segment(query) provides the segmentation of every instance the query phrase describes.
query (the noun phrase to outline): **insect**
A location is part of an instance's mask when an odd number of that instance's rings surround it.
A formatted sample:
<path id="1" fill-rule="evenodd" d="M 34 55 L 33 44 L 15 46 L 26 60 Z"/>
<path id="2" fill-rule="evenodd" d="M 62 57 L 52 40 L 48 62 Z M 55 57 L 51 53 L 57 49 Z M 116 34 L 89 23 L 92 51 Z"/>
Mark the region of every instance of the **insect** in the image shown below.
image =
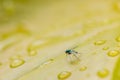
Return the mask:
<path id="1" fill-rule="evenodd" d="M 68 61 L 73 64 L 76 63 L 78 63 L 80 61 L 79 56 L 81 54 L 76 51 L 72 49 L 68 49 L 65 51 Z"/>

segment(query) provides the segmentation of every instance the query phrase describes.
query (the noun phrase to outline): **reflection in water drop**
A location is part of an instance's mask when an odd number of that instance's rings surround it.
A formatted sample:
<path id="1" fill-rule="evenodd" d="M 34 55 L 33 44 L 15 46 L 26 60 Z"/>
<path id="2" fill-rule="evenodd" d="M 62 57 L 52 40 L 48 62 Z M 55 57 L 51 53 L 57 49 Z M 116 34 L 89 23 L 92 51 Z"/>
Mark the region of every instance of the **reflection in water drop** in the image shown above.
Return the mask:
<path id="1" fill-rule="evenodd" d="M 108 56 L 113 57 L 117 56 L 119 53 L 119 51 L 115 50 L 111 50 L 113 51 L 109 51 L 107 54 Z"/>
<path id="2" fill-rule="evenodd" d="M 106 69 L 104 69 L 97 72 L 98 77 L 103 78 L 107 77 L 109 75 L 109 71 Z"/>
<path id="3" fill-rule="evenodd" d="M 98 41 L 97 41 L 93 44 L 98 45 L 102 45 L 106 43 L 106 40 L 100 40 Z"/>
<path id="4" fill-rule="evenodd" d="M 22 59 L 13 59 L 12 61 L 11 59 L 10 66 L 12 68 L 16 68 L 24 64 L 26 62 Z"/>
<path id="5" fill-rule="evenodd" d="M 61 79 L 59 80 L 63 79 L 62 80 L 65 79 L 69 78 L 71 76 L 71 72 L 67 71 L 64 71 L 58 74 L 58 79 Z"/>

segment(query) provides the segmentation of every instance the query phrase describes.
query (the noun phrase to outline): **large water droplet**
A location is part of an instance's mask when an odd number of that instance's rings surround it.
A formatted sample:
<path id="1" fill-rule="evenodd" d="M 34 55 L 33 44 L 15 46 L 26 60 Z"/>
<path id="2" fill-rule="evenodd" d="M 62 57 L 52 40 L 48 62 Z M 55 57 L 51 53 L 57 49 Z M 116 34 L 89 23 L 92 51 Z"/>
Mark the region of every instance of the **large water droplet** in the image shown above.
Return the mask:
<path id="1" fill-rule="evenodd" d="M 117 56 L 119 53 L 119 51 L 115 50 L 111 50 L 113 51 L 109 51 L 107 54 L 108 56 L 113 57 Z"/>
<path id="2" fill-rule="evenodd" d="M 102 45 L 106 43 L 106 40 L 100 40 L 98 41 L 97 41 L 93 44 L 98 45 Z"/>
<path id="3" fill-rule="evenodd" d="M 16 68 L 24 64 L 26 62 L 22 59 L 18 59 L 20 58 L 11 60 L 10 65 L 11 68 Z"/>
<path id="4" fill-rule="evenodd" d="M 71 76 L 71 72 L 67 71 L 64 71 L 58 74 L 58 79 L 63 79 L 61 80 L 69 78 Z"/>
<path id="5" fill-rule="evenodd" d="M 103 78 L 107 77 L 109 75 L 109 71 L 107 69 L 103 69 L 97 72 L 98 77 Z"/>

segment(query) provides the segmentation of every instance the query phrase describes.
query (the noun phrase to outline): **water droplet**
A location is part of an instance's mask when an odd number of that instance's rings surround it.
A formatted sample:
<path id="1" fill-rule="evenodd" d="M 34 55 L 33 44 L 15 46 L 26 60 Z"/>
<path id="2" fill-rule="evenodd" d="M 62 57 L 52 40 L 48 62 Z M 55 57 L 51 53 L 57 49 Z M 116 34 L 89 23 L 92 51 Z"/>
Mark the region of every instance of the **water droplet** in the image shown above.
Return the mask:
<path id="1" fill-rule="evenodd" d="M 93 44 L 98 45 L 102 45 L 106 43 L 106 41 L 104 40 L 101 40 L 97 41 Z"/>
<path id="2" fill-rule="evenodd" d="M 115 41 L 120 42 L 120 36 L 115 39 L 117 40 Z"/>
<path id="3" fill-rule="evenodd" d="M 70 77 L 71 76 L 71 72 L 67 71 L 64 71 L 58 74 L 58 79 L 66 79 Z"/>
<path id="4" fill-rule="evenodd" d="M 81 66 L 79 70 L 82 71 L 84 71 L 88 68 L 86 66 L 82 66 L 82 68 Z"/>
<path id="5" fill-rule="evenodd" d="M 108 47 L 104 47 L 103 50 L 108 50 L 110 48 Z"/>
<path id="6" fill-rule="evenodd" d="M 109 71 L 106 69 L 104 69 L 97 72 L 98 77 L 103 78 L 107 77 L 109 75 Z"/>
<path id="7" fill-rule="evenodd" d="M 115 50 L 110 51 L 108 52 L 108 56 L 113 57 L 117 56 L 119 53 L 119 51 Z"/>
<path id="8" fill-rule="evenodd" d="M 16 68 L 24 64 L 26 62 L 22 59 L 13 59 L 12 61 L 11 59 L 10 66 L 12 68 Z"/>
<path id="9" fill-rule="evenodd" d="M 50 59 L 48 60 L 42 64 L 46 65 L 49 64 L 54 61 L 54 59 Z"/>
<path id="10" fill-rule="evenodd" d="M 34 56 L 37 55 L 37 51 L 36 50 L 32 50 L 28 52 L 29 57 L 30 56 Z"/>
<path id="11" fill-rule="evenodd" d="M 41 66 L 41 68 L 53 62 L 54 60 L 55 59 L 50 59 L 46 61 L 42 64 L 41 64 L 40 68 Z"/>

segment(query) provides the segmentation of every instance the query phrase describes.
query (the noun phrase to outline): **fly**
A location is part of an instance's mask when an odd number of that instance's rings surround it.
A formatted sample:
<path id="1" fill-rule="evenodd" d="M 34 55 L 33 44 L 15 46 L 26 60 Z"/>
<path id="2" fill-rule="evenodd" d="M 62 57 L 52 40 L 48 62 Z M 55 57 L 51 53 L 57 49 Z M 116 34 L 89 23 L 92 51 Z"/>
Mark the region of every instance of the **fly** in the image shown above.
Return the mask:
<path id="1" fill-rule="evenodd" d="M 68 61 L 73 64 L 76 63 L 78 63 L 80 60 L 79 56 L 80 58 L 80 53 L 72 49 L 69 49 L 65 51 Z"/>

